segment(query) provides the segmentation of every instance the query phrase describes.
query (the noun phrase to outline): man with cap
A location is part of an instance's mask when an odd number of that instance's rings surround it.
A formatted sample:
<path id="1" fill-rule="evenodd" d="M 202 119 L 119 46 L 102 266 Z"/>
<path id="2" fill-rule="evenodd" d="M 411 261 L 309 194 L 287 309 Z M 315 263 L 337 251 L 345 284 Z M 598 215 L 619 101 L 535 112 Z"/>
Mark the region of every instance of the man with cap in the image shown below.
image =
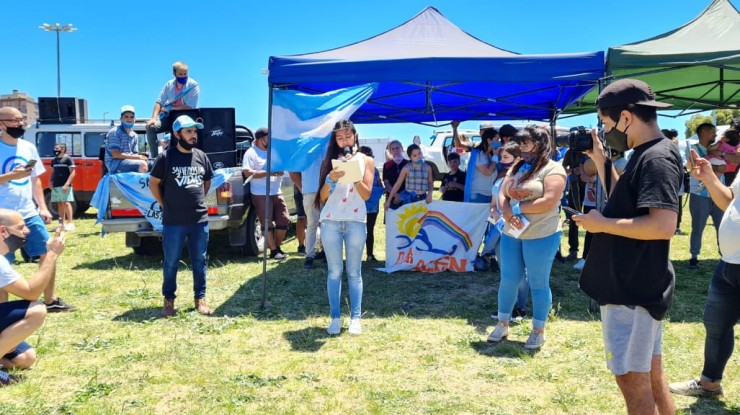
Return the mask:
<path id="1" fill-rule="evenodd" d="M 635 150 L 621 177 L 611 165 L 606 169 L 607 156 L 595 130 L 592 131 L 593 148 L 585 152 L 595 162 L 602 185 L 610 191 L 603 213 L 596 209 L 581 215 L 573 215 L 572 219 L 593 235 L 591 247 L 580 277 L 580 288 L 600 304 L 607 365 L 613 374 L 625 400 L 628 414 L 673 414 L 675 409 L 663 371 L 661 355 L 661 323 L 671 303 L 675 284 L 675 274 L 669 258 L 670 238 L 674 234 L 678 207 L 678 191 L 683 169 L 679 152 L 674 144 L 662 134 L 657 122 L 657 109 L 671 106 L 657 101 L 650 87 L 640 80 L 624 79 L 610 84 L 600 93 L 597 103 L 598 115 L 604 126 L 606 144 L 616 151 Z M 604 179 L 608 173 L 610 184 Z"/>
<path id="2" fill-rule="evenodd" d="M 151 118 L 146 123 L 146 128 L 147 140 L 151 157 L 155 159 L 158 153 L 157 138 L 157 134 L 163 131 L 162 118 L 166 117 L 171 110 L 181 110 L 197 108 L 199 97 L 199 83 L 192 78 L 188 76 L 189 67 L 185 62 L 178 61 L 173 64 L 172 70 L 174 78 L 166 82 L 157 99 L 154 106 Z"/>
<path id="3" fill-rule="evenodd" d="M 52 217 L 45 203 L 43 188 L 40 177 L 45 171 L 36 148 L 30 141 L 20 139 L 24 133 L 25 120 L 18 109 L 4 106 L 0 111 L 0 148 L 0 161 L 3 168 L 0 172 L 0 208 L 9 209 L 20 213 L 29 231 L 24 242 L 24 248 L 30 257 L 39 257 L 39 266 L 43 268 L 47 257 L 47 245 L 49 234 L 45 225 L 51 223 Z M 49 312 L 74 311 L 75 307 L 64 302 L 55 292 L 55 280 L 56 272 L 52 269 L 52 275 L 44 289 L 44 301 Z M 11 251 L 4 255 L 11 264 L 16 258 Z M 0 301 L 7 300 L 7 295 L 0 293 Z M 29 162 L 39 160 L 33 165 Z"/>
<path id="4" fill-rule="evenodd" d="M 147 155 L 138 154 L 138 136 L 133 130 L 135 119 L 135 110 L 133 106 L 129 105 L 125 105 L 121 107 L 120 125 L 112 128 L 107 134 L 106 139 L 105 164 L 110 174 L 126 172 L 147 172 Z"/>
<path id="5" fill-rule="evenodd" d="M 271 172 L 269 178 L 270 188 L 269 197 L 267 197 L 267 174 L 266 167 L 269 133 L 267 128 L 262 127 L 255 131 L 253 145 L 244 153 L 242 165 L 244 177 L 252 177 L 251 183 L 252 203 L 262 224 L 268 223 L 267 243 L 270 250 L 270 258 L 277 261 L 285 260 L 287 256 L 281 249 L 281 244 L 285 237 L 289 223 L 287 206 L 282 194 L 281 186 L 283 171 Z M 271 217 L 266 219 L 267 203 L 270 203 L 270 213 Z"/>
<path id="6" fill-rule="evenodd" d="M 162 314 L 166 318 L 175 315 L 176 282 L 178 267 L 185 241 L 187 238 L 193 277 L 194 305 L 197 311 L 205 316 L 213 313 L 206 303 L 206 260 L 209 235 L 208 214 L 205 197 L 209 190 L 211 180 L 214 174 L 210 161 L 204 152 L 196 148 L 197 129 L 202 129 L 203 125 L 194 121 L 188 116 L 183 115 L 174 120 L 172 136 L 173 144 L 155 160 L 150 176 L 149 186 L 153 196 L 162 207 L 162 235 L 164 256 L 162 293 L 164 297 L 164 308 Z"/>

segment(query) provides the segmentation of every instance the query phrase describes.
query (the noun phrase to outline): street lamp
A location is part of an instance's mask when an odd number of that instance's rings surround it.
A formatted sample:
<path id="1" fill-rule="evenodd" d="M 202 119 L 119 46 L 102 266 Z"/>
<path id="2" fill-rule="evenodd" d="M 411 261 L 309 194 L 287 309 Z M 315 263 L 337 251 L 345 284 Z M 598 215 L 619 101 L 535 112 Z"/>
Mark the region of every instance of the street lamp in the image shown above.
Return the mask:
<path id="1" fill-rule="evenodd" d="M 47 32 L 56 32 L 57 60 L 57 97 L 60 97 L 61 93 L 61 89 L 60 62 L 60 32 L 73 32 L 77 30 L 77 28 L 74 28 L 72 24 L 67 24 L 63 26 L 57 23 L 53 26 L 49 24 L 45 23 L 38 27 Z"/>

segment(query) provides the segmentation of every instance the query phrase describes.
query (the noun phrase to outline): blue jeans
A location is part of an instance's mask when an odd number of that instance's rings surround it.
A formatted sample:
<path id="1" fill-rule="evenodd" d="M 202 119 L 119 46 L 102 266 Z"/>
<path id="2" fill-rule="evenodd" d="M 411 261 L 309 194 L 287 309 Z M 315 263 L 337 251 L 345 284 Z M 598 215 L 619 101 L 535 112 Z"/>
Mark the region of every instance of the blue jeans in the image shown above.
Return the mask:
<path id="1" fill-rule="evenodd" d="M 711 216 L 714 223 L 715 229 L 718 233 L 718 228 L 723 216 L 723 211 L 716 206 L 710 197 L 706 197 L 694 194 L 690 194 L 689 199 L 689 207 L 691 215 L 692 227 L 690 237 L 690 253 L 692 257 L 698 257 L 701 249 L 703 231 L 706 225 L 708 217 Z"/>
<path id="2" fill-rule="evenodd" d="M 343 268 L 343 250 L 346 251 L 346 269 L 348 278 L 351 318 L 360 318 L 362 301 L 363 286 L 361 274 L 361 266 L 363 250 L 365 244 L 367 231 L 365 223 L 353 221 L 334 221 L 326 220 L 321 223 L 321 238 L 328 266 L 327 289 L 331 318 L 340 318 L 341 288 L 341 279 Z"/>
<path id="3" fill-rule="evenodd" d="M 519 278 L 519 283 L 516 302 L 515 307 L 518 309 L 526 309 L 529 291 L 529 284 L 526 272 L 524 272 Z M 501 238 L 496 244 L 495 250 L 498 260 L 500 266 L 505 259 L 501 254 Z"/>
<path id="4" fill-rule="evenodd" d="M 498 293 L 498 309 L 499 321 L 508 322 L 511 318 L 511 312 L 517 299 L 518 290 L 522 276 L 526 274 L 528 278 L 532 295 L 533 313 L 533 328 L 544 328 L 552 303 L 552 295 L 549 285 L 550 274 L 554 256 L 560 244 L 561 232 L 557 232 L 544 238 L 522 240 L 502 235 L 500 273 L 500 285 Z"/>
<path id="5" fill-rule="evenodd" d="M 486 203 L 490 204 L 492 199 L 492 195 L 487 195 L 479 193 L 471 193 L 469 201 L 471 203 Z"/>
<path id="6" fill-rule="evenodd" d="M 187 237 L 190 258 L 193 275 L 193 284 L 194 298 L 199 299 L 205 297 L 206 289 L 206 261 L 209 232 L 208 222 L 203 222 L 190 225 L 164 225 L 162 234 L 164 255 L 163 278 L 162 293 L 165 299 L 175 299 L 176 295 L 178 266 Z"/>
<path id="7" fill-rule="evenodd" d="M 719 382 L 722 378 L 723 372 L 727 363 L 732 355 L 734 346 L 734 325 L 740 323 L 740 264 L 731 264 L 720 261 L 710 284 L 708 296 L 703 317 L 706 333 L 704 355 L 704 364 L 701 376 L 703 380 L 711 382 Z"/>

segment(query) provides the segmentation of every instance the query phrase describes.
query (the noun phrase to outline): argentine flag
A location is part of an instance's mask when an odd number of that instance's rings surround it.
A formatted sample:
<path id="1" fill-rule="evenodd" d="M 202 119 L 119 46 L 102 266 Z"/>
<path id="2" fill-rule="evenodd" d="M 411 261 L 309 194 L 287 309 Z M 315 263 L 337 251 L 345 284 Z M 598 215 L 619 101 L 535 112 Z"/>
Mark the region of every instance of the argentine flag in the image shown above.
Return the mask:
<path id="1" fill-rule="evenodd" d="M 328 92 L 317 95 L 313 95 L 293 90 L 274 90 L 272 102 L 271 149 L 271 170 L 301 172 L 305 170 L 318 159 L 324 159 L 328 142 L 336 122 L 350 117 L 377 90 L 377 84 L 373 83 Z"/>

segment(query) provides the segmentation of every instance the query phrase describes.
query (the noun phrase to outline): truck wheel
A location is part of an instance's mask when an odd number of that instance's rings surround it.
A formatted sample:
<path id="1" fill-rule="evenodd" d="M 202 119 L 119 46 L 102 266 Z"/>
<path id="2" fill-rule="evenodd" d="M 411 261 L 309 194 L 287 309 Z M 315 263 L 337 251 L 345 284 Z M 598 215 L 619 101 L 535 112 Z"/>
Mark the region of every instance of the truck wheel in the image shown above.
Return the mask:
<path id="1" fill-rule="evenodd" d="M 57 203 L 51 203 L 51 190 L 47 190 L 44 195 L 45 202 L 49 211 L 54 218 L 58 218 L 59 214 L 57 208 Z M 79 213 L 77 211 L 78 207 L 76 202 L 71 202 L 72 206 L 73 215 L 78 215 Z M 87 210 L 87 208 L 84 209 Z"/>
<path id="2" fill-rule="evenodd" d="M 250 256 L 258 256 L 263 250 L 266 242 L 263 233 L 262 225 L 257 216 L 257 211 L 252 207 L 249 211 L 246 221 L 246 232 L 247 236 L 244 248 L 245 253 Z"/>
<path id="3" fill-rule="evenodd" d="M 163 255 L 163 250 L 162 241 L 155 237 L 142 237 L 140 241 L 140 247 L 133 247 L 134 254 L 145 256 L 156 256 Z"/>
<path id="4" fill-rule="evenodd" d="M 74 216 L 77 217 L 81 216 L 89 209 L 90 205 L 89 203 L 84 202 L 80 202 L 76 204 L 76 208 L 74 204 L 73 203 Z"/>

